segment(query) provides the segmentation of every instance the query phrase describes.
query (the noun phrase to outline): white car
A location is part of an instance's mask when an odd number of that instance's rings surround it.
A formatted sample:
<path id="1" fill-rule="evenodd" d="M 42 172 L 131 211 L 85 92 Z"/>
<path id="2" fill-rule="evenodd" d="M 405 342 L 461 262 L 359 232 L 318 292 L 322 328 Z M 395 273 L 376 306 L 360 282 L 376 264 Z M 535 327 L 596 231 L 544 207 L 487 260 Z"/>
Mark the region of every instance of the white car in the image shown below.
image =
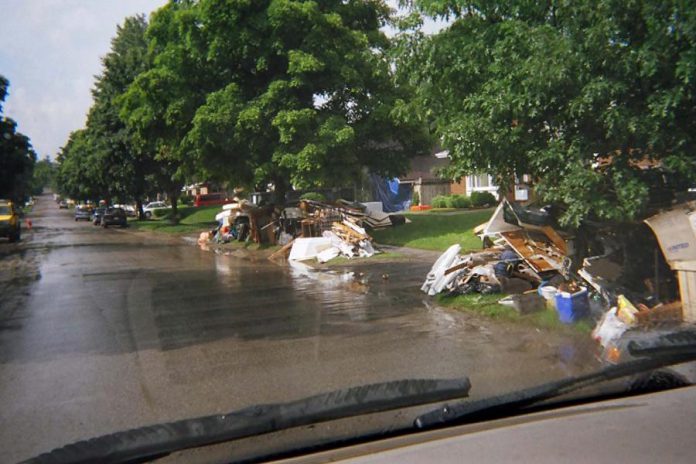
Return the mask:
<path id="1" fill-rule="evenodd" d="M 156 202 L 151 202 L 144 206 L 143 209 L 144 214 L 147 219 L 151 218 L 154 210 L 161 209 L 167 209 L 172 207 L 164 202 L 160 201 L 154 201 Z"/>

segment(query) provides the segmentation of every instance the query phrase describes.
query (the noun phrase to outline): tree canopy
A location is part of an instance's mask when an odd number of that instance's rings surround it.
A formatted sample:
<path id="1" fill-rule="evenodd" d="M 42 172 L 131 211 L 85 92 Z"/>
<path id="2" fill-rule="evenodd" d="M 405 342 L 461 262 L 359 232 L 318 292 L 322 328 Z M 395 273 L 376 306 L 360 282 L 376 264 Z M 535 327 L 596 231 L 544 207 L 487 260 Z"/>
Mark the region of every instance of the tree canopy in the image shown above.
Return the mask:
<path id="1" fill-rule="evenodd" d="M 27 136 L 17 131 L 17 125 L 14 120 L 3 115 L 3 103 L 8 94 L 9 82 L 4 76 L 0 75 L 0 198 L 7 198 L 22 202 L 31 192 L 33 170 L 36 159 L 36 155 Z"/>
<path id="2" fill-rule="evenodd" d="M 275 184 L 277 188 L 339 185 L 353 180 L 363 165 L 378 173 L 392 176 L 406 170 L 409 158 L 428 149 L 422 127 L 397 117 L 394 107 L 407 93 L 395 85 L 387 54 L 388 40 L 380 30 L 390 12 L 382 1 L 343 2 L 338 0 L 318 2 L 285 0 L 238 2 L 206 0 L 171 3 L 154 13 L 148 32 L 154 67 L 139 76 L 123 98 L 121 115 L 144 139 L 154 144 L 159 157 L 176 163 L 178 178 L 201 178 L 247 185 Z"/>
<path id="3" fill-rule="evenodd" d="M 601 0 L 533 2 L 510 0 L 490 1 L 422 0 L 413 2 L 424 14 L 451 18 L 450 26 L 437 34 L 402 33 L 399 37 L 399 71 L 401 79 L 419 90 L 408 114 L 417 115 L 429 123 L 453 159 L 449 172 L 454 177 L 477 172 L 490 172 L 505 185 L 517 174 L 530 174 L 537 179 L 537 192 L 546 200 L 566 204 L 565 223 L 577 224 L 587 217 L 614 220 L 632 219 L 641 214 L 657 185 L 667 182 L 674 191 L 696 181 L 696 106 L 693 99 L 696 77 L 696 9 L 691 2 Z M 648 159 L 662 166 L 658 178 L 642 168 Z M 600 157 L 608 161 L 603 169 L 596 168 Z"/>
<path id="4" fill-rule="evenodd" d="M 103 73 L 97 77 L 93 91 L 93 104 L 89 111 L 85 129 L 73 133 L 58 157 L 60 164 L 58 179 L 62 192 L 78 199 L 99 198 L 116 198 L 123 201 L 134 199 L 140 203 L 143 196 L 156 190 L 149 181 L 156 166 L 152 153 L 135 144 L 133 133 L 120 117 L 116 99 L 122 95 L 137 76 L 148 68 L 146 34 L 147 22 L 143 16 L 128 17 L 122 25 L 118 26 L 116 35 L 111 43 L 111 50 L 103 59 Z"/>

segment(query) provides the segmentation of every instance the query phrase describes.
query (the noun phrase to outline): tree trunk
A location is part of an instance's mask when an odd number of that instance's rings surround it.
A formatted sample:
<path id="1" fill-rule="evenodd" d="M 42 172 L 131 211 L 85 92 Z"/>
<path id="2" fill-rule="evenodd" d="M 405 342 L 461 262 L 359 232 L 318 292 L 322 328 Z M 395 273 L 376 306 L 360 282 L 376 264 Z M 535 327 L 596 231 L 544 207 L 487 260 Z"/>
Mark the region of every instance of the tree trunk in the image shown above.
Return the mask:
<path id="1" fill-rule="evenodd" d="M 143 209 L 143 203 L 141 199 L 137 197 L 136 202 L 136 210 L 138 217 L 139 220 L 145 220 L 145 217 Z"/>
<path id="2" fill-rule="evenodd" d="M 274 188 L 274 204 L 281 207 L 285 207 L 286 199 L 285 199 L 288 188 L 286 179 L 283 177 L 278 177 L 273 180 Z"/>
<path id="3" fill-rule="evenodd" d="M 171 212 L 170 221 L 174 224 L 178 224 L 179 220 L 178 209 L 178 192 L 171 192 L 169 196 L 170 196 L 171 204 L 172 205 Z"/>

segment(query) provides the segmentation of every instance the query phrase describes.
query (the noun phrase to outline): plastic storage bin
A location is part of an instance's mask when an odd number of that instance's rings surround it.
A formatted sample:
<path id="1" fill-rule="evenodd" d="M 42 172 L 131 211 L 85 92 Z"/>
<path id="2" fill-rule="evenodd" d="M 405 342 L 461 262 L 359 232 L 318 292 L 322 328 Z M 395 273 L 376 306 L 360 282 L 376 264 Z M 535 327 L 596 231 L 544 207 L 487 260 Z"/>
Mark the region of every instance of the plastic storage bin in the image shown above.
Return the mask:
<path id="1" fill-rule="evenodd" d="M 589 313 L 589 302 L 587 288 L 582 288 L 582 290 L 572 294 L 560 291 L 556 294 L 555 298 L 556 308 L 560 321 L 564 323 L 572 323 L 587 316 Z"/>

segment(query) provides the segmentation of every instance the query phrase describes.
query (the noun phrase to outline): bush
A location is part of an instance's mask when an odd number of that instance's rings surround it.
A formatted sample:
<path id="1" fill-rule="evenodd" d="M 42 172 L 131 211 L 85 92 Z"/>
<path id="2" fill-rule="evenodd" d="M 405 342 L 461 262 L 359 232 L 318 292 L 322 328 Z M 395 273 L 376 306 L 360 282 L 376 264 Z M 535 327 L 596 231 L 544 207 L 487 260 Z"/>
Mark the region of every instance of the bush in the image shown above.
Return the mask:
<path id="1" fill-rule="evenodd" d="M 433 198 L 431 204 L 433 208 L 449 208 L 458 209 L 467 208 L 471 207 L 471 203 L 468 197 L 461 195 L 454 194 L 452 195 L 439 195 Z"/>
<path id="2" fill-rule="evenodd" d="M 185 206 L 189 206 L 193 205 L 195 197 L 190 195 L 184 195 L 179 198 L 179 204 Z"/>
<path id="3" fill-rule="evenodd" d="M 495 205 L 497 201 L 494 195 L 488 192 L 472 192 L 470 198 L 471 204 L 475 207 L 479 207 Z"/>
<path id="4" fill-rule="evenodd" d="M 416 191 L 413 192 L 412 201 L 412 205 L 415 206 L 419 206 L 420 204 L 420 197 L 418 192 Z"/>
<path id="5" fill-rule="evenodd" d="M 451 203 L 453 208 L 470 208 L 471 206 L 471 202 L 469 198 L 463 195 L 451 195 Z"/>
<path id="6" fill-rule="evenodd" d="M 431 202 L 431 206 L 434 208 L 447 208 L 448 197 L 443 195 L 438 195 L 433 198 Z"/>
<path id="7" fill-rule="evenodd" d="M 446 208 L 456 208 L 455 203 L 455 196 L 453 195 L 449 195 L 445 197 L 445 200 Z"/>
<path id="8" fill-rule="evenodd" d="M 323 194 L 315 192 L 309 192 L 302 194 L 300 197 L 301 200 L 307 200 L 321 202 L 326 202 L 326 198 Z"/>

